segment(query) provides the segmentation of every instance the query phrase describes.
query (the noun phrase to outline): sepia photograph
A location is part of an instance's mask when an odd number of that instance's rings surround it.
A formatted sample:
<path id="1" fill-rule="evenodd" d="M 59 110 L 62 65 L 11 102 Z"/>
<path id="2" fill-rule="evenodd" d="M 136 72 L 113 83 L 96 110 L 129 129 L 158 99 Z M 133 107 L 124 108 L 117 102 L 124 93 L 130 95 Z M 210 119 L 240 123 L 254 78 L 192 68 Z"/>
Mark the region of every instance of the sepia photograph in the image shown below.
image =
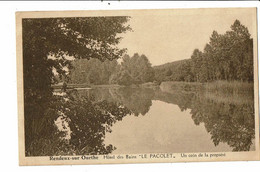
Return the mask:
<path id="1" fill-rule="evenodd" d="M 256 8 L 208 8 L 200 9 L 132 10 L 96 11 L 16 12 L 18 100 L 19 120 L 19 155 L 20 165 L 128 163 L 151 162 L 223 161 L 228 160 L 259 160 L 258 70 L 257 63 L 257 31 Z"/>

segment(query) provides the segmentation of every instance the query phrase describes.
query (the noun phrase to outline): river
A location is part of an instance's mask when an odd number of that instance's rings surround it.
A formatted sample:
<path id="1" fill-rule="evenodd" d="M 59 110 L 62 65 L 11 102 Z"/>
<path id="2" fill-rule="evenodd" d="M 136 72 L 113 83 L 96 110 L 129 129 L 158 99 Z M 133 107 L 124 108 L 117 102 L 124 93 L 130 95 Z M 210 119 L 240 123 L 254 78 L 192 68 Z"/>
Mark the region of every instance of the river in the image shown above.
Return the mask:
<path id="1" fill-rule="evenodd" d="M 110 144 L 117 148 L 111 153 L 118 154 L 122 154 L 126 153 L 130 154 L 139 153 L 162 153 L 169 152 L 173 153 L 184 152 L 206 152 L 241 151 L 249 151 L 255 149 L 254 136 L 255 136 L 254 123 L 254 108 L 253 99 L 241 101 L 237 101 L 237 99 L 215 99 L 208 93 L 202 91 L 196 92 L 175 90 L 170 93 L 164 92 L 159 89 L 143 88 L 129 88 L 125 87 L 116 89 L 108 88 L 98 88 L 90 90 L 78 90 L 81 96 L 91 98 L 98 102 L 104 101 L 116 103 L 119 106 L 125 106 L 132 112 L 121 119 L 115 122 L 111 128 L 112 132 L 106 132 L 104 140 L 104 144 Z"/>

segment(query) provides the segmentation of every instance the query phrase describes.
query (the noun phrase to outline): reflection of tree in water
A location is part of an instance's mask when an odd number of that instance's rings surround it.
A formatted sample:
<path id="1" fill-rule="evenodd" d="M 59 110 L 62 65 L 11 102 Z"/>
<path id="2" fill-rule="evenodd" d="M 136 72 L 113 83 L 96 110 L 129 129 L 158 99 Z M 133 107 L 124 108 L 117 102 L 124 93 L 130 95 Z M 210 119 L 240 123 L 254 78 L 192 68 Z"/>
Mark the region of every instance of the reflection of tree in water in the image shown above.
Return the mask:
<path id="1" fill-rule="evenodd" d="M 109 89 L 105 88 L 98 88 L 96 89 L 82 90 L 78 90 L 78 94 L 83 97 L 87 97 L 91 99 L 96 102 L 104 101 L 105 100 L 109 102 L 115 102 L 109 91 Z"/>
<path id="2" fill-rule="evenodd" d="M 127 108 L 131 110 L 131 112 L 137 116 L 140 114 L 144 115 L 149 111 L 150 107 L 152 104 L 152 100 L 154 95 L 154 91 L 152 89 L 134 88 L 119 88 L 121 89 L 114 90 L 110 90 L 110 92 L 115 101 L 124 104 Z"/>
<path id="3" fill-rule="evenodd" d="M 181 110 L 191 109 L 192 118 L 197 126 L 198 124 L 204 123 L 206 130 L 211 134 L 211 138 L 216 147 L 220 142 L 226 143 L 233 148 L 233 151 L 249 151 L 253 141 L 255 129 L 254 128 L 254 108 L 253 101 L 249 101 L 242 103 L 228 102 L 224 102 L 211 100 L 206 98 L 202 92 L 197 94 L 193 93 L 183 92 L 177 92 L 173 93 L 160 93 L 156 94 L 155 98 L 162 101 L 170 103 L 177 104 Z"/>
<path id="4" fill-rule="evenodd" d="M 190 106 L 192 102 L 193 98 L 195 95 L 195 93 L 193 92 L 182 91 L 178 90 L 175 92 L 170 93 L 164 92 L 160 90 L 157 90 L 154 98 L 155 100 L 159 100 L 164 102 L 178 105 L 182 112 L 183 111 L 184 111 L 191 107 Z"/>
<path id="5" fill-rule="evenodd" d="M 207 98 L 204 93 L 200 91 L 200 93 L 180 91 L 174 91 L 170 93 L 167 93 L 160 90 L 156 90 L 140 88 L 122 88 L 118 89 L 113 89 L 100 91 L 98 92 L 94 91 L 99 100 L 108 100 L 123 104 L 132 111 L 135 115 L 142 114 L 146 114 L 149 110 L 153 100 L 157 100 L 178 105 L 181 111 L 191 109 L 192 118 L 197 126 L 198 124 L 204 123 L 206 130 L 211 134 L 211 138 L 216 147 L 221 142 L 226 143 L 233 148 L 233 151 L 249 151 L 252 144 L 252 140 L 254 139 L 254 110 L 253 101 L 244 101 L 242 104 L 241 101 L 233 101 L 233 99 L 229 99 L 229 101 L 221 101 L 226 99 L 219 99 L 219 101 Z M 207 93 L 208 97 L 211 93 Z"/>
<path id="6" fill-rule="evenodd" d="M 128 109 L 122 106 L 119 106 L 113 103 L 109 103 L 105 101 L 99 102 L 94 102 L 86 98 L 78 96 L 68 96 L 62 97 L 58 96 L 53 99 L 53 103 L 51 103 L 42 119 L 37 119 L 37 125 L 33 120 L 31 128 L 32 130 L 31 138 L 27 140 L 26 156 L 54 155 L 91 154 L 109 154 L 116 148 L 111 145 L 106 146 L 104 143 L 105 133 L 107 132 L 111 132 L 111 126 L 117 121 L 122 120 L 123 117 L 130 113 Z M 68 125 L 71 132 L 70 139 L 66 139 L 65 137 L 68 133 L 57 130 L 59 129 L 53 122 L 60 116 Z M 63 124 L 63 129 L 66 129 L 66 125 Z"/>
<path id="7" fill-rule="evenodd" d="M 233 148 L 233 151 L 249 151 L 252 144 L 252 140 L 254 139 L 254 108 L 253 104 L 236 104 L 228 103 L 230 104 L 221 103 L 217 103 L 211 100 L 204 100 L 197 97 L 193 102 L 191 109 L 192 118 L 197 126 L 201 123 L 204 123 L 206 129 L 211 135 L 212 140 L 216 146 L 221 142 L 226 143 Z"/>
<path id="8" fill-rule="evenodd" d="M 113 102 L 119 105 L 122 104 L 130 110 L 131 110 L 131 112 L 137 116 L 140 114 L 144 115 L 149 111 L 150 107 L 152 104 L 152 100 L 155 94 L 153 90 L 148 88 L 140 88 L 122 87 L 124 88 L 112 89 L 104 88 L 100 89 L 82 90 L 78 91 L 81 96 L 85 96 L 93 98 L 94 101 L 99 102 L 105 100 L 109 102 Z"/>
<path id="9" fill-rule="evenodd" d="M 40 125 L 41 120 L 37 120 L 37 125 L 34 121 L 35 128 L 41 128 L 44 130 L 39 133 L 40 139 L 36 142 L 32 142 L 34 150 L 29 152 L 35 153 L 32 155 L 40 155 L 44 152 L 46 155 L 63 154 L 104 154 L 112 152 L 115 148 L 111 145 L 107 146 L 103 143 L 106 131 L 111 131 L 110 127 L 117 121 L 120 121 L 126 115 L 132 112 L 136 115 L 142 114 L 146 114 L 149 110 L 153 100 L 158 100 L 177 105 L 183 111 L 191 108 L 191 117 L 196 125 L 204 123 L 206 131 L 210 134 L 212 140 L 216 146 L 221 142 L 226 143 L 236 151 L 249 151 L 254 137 L 254 107 L 252 101 L 242 103 L 238 103 L 230 101 L 216 101 L 205 97 L 203 93 L 185 92 L 175 91 L 177 92 L 168 93 L 158 90 L 139 88 L 120 88 L 118 89 L 99 89 L 84 91 L 79 91 L 79 96 L 73 96 L 69 102 L 58 100 L 49 109 L 46 114 L 46 119 L 42 119 L 42 121 L 49 119 L 49 125 L 54 126 L 51 128 Z M 72 131 L 70 140 L 64 140 L 58 139 L 66 133 L 52 131 L 58 131 L 53 122 L 57 118 L 50 118 L 53 114 L 57 113 L 56 109 L 60 109 L 66 115 L 64 119 L 68 119 L 69 124 Z M 119 105 L 123 105 L 128 108 L 126 109 Z M 47 146 L 42 146 L 44 144 Z"/>

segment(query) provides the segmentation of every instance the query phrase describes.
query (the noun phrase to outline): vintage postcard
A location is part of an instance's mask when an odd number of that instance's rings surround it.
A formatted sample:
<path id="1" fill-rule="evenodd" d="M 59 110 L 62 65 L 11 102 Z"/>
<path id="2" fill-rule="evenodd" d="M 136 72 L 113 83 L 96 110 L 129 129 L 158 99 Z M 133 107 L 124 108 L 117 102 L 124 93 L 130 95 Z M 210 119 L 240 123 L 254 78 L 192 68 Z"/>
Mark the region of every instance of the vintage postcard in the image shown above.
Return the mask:
<path id="1" fill-rule="evenodd" d="M 139 163 L 209 161 L 259 160 L 258 70 L 257 61 L 257 8 L 208 8 L 202 9 L 131 10 L 91 11 L 16 12 L 17 49 L 18 107 L 19 127 L 19 157 L 20 165 L 37 165 Z"/>

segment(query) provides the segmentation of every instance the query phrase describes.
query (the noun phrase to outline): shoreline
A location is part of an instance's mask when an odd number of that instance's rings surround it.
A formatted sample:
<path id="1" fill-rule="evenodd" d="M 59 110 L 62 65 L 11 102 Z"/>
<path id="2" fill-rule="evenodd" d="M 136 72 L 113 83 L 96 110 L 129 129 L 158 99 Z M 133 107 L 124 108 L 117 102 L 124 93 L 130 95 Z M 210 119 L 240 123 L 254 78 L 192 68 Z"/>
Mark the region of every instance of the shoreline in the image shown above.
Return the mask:
<path id="1" fill-rule="evenodd" d="M 219 80 L 215 81 L 202 83 L 198 82 L 192 82 L 172 81 L 167 81 L 163 82 L 159 85 L 151 82 L 147 83 L 139 84 L 133 84 L 128 86 L 115 84 L 92 85 L 90 84 L 67 84 L 66 88 L 69 89 L 73 89 L 80 88 L 84 89 L 105 88 L 122 88 L 126 87 L 135 88 L 160 88 L 163 92 L 163 90 L 167 91 L 172 90 L 178 90 L 189 91 L 205 89 L 208 91 L 214 91 L 235 92 L 243 92 L 252 91 L 253 89 L 253 84 L 252 82 L 232 81 L 226 81 Z M 63 88 L 63 84 L 55 84 L 51 86 L 51 87 L 55 89 L 61 89 Z"/>
<path id="2" fill-rule="evenodd" d="M 87 89 L 104 88 L 122 88 L 126 87 L 135 88 L 159 88 L 160 85 L 152 83 L 145 83 L 141 84 L 133 84 L 128 86 L 115 84 L 108 84 L 98 85 L 82 84 L 67 84 L 66 89 L 78 89 L 76 88 L 80 89 L 82 88 L 83 89 Z M 50 86 L 54 89 L 61 89 L 63 88 L 63 84 L 55 84 Z"/>

